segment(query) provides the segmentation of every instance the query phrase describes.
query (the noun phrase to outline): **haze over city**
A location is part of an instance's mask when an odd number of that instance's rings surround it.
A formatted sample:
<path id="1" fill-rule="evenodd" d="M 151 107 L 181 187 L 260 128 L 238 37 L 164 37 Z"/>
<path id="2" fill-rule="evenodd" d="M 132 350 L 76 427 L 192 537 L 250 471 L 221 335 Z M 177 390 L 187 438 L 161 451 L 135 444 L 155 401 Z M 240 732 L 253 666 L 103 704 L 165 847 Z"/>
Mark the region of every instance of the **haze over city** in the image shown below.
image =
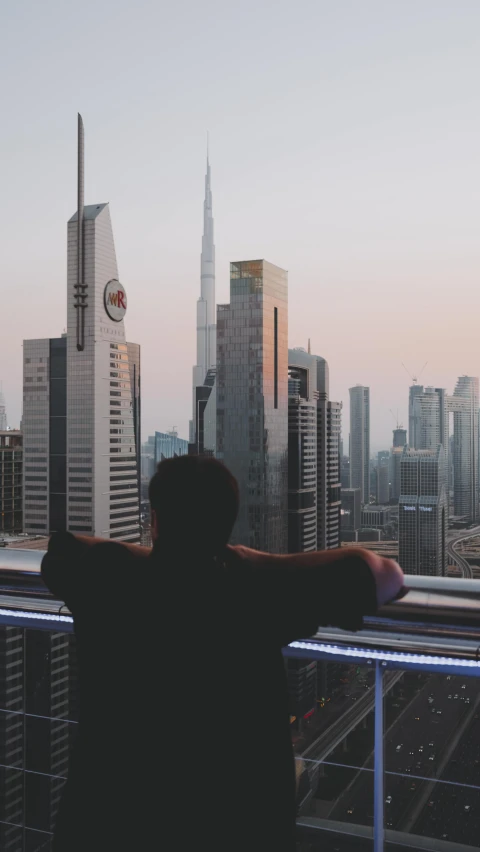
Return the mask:
<path id="1" fill-rule="evenodd" d="M 289 346 L 308 346 L 329 360 L 332 398 L 343 400 L 343 436 L 348 435 L 348 388 L 358 382 L 371 387 L 371 449 L 390 446 L 393 409 L 406 426 L 409 379 L 401 364 L 403 360 L 414 374 L 428 360 L 421 382 L 452 389 L 459 374 L 479 375 L 480 359 L 477 342 L 480 166 L 478 91 L 480 8 L 475 2 L 409 4 L 300 2 L 247 2 L 235 10 L 220 2 L 181 2 L 168 9 L 150 1 L 138 3 L 133 24 L 131 2 L 86 2 L 76 21 L 62 2 L 20 2 L 3 10 L 0 68 L 8 85 L 3 92 L 2 177 L 2 303 L 0 333 L 0 373 L 11 426 L 19 424 L 21 412 L 22 339 L 60 335 L 66 323 L 66 221 L 76 209 L 76 110 L 83 112 L 86 128 L 86 203 L 110 201 L 120 279 L 129 293 L 128 336 L 142 345 L 143 434 L 174 426 L 187 438 L 191 404 L 191 370 L 195 360 L 196 303 L 199 286 L 206 138 L 209 131 L 215 225 L 217 302 L 228 301 L 229 261 L 263 257 L 289 271 Z"/>

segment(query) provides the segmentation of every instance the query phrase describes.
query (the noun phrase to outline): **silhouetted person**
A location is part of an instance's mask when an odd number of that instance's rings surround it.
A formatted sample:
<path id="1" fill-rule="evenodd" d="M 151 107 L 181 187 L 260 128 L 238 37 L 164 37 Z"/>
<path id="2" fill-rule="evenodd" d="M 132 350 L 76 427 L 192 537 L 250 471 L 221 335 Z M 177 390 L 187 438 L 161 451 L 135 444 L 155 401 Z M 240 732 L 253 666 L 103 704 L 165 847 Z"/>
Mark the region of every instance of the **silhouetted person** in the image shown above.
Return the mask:
<path id="1" fill-rule="evenodd" d="M 294 765 L 290 738 L 287 686 L 281 648 L 292 640 L 311 636 L 320 624 L 360 629 L 363 617 L 400 591 L 403 576 L 397 564 L 357 549 L 279 557 L 227 546 L 238 510 L 238 484 L 226 468 L 215 459 L 183 457 L 162 462 L 150 485 L 153 550 L 64 534 L 53 536 L 42 565 L 43 578 L 56 597 L 65 601 L 73 612 L 78 643 L 81 707 L 78 739 L 71 758 L 69 776 L 57 822 L 54 852 L 82 850 L 181 850 L 289 852 L 294 849 L 295 809 Z"/>

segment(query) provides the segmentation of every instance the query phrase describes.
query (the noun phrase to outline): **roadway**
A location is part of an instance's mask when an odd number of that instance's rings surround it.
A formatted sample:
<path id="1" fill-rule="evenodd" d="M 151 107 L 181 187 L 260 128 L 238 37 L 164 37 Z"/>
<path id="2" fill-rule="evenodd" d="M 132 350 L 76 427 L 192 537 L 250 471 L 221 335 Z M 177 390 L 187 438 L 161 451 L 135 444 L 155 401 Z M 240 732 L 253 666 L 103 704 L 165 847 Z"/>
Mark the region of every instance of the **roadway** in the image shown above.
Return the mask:
<path id="1" fill-rule="evenodd" d="M 455 784 L 436 784 L 431 792 L 429 801 L 414 827 L 415 834 L 449 840 L 458 843 L 471 842 L 475 837 L 477 845 L 480 837 L 480 716 L 476 712 L 464 735 L 460 741 L 441 776 L 441 780 L 453 782 Z"/>
<path id="2" fill-rule="evenodd" d="M 461 570 L 465 578 L 473 578 L 472 568 L 464 557 L 457 553 L 456 548 L 459 543 L 480 534 L 480 525 L 466 530 L 451 530 L 447 532 L 446 539 L 447 553 L 450 558 Z"/>
<path id="3" fill-rule="evenodd" d="M 429 782 L 422 779 L 436 776 L 441 769 L 445 746 L 454 739 L 459 740 L 465 723 L 480 694 L 480 685 L 476 679 L 450 676 L 435 675 L 428 678 L 413 699 L 404 699 L 405 709 L 387 731 L 384 744 L 384 756 L 386 772 L 385 779 L 385 827 L 394 830 L 402 830 L 411 811 Z M 359 824 L 373 825 L 373 772 L 359 771 L 355 780 L 340 797 L 330 814 L 330 819 Z M 365 763 L 365 769 L 373 769 L 373 754 Z M 476 846 L 478 833 L 473 840 Z"/>

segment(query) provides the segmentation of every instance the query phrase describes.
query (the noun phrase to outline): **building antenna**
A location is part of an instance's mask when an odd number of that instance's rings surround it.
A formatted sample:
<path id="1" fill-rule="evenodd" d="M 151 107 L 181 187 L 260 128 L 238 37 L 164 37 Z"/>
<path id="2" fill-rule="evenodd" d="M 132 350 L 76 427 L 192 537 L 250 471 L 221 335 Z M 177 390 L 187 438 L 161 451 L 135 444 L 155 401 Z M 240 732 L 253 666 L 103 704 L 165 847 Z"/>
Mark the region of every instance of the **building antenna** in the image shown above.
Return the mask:
<path id="1" fill-rule="evenodd" d="M 389 410 L 393 417 L 396 424 L 396 429 L 403 429 L 403 424 L 399 422 L 398 417 L 398 408 L 396 414 L 396 416 L 391 408 Z"/>

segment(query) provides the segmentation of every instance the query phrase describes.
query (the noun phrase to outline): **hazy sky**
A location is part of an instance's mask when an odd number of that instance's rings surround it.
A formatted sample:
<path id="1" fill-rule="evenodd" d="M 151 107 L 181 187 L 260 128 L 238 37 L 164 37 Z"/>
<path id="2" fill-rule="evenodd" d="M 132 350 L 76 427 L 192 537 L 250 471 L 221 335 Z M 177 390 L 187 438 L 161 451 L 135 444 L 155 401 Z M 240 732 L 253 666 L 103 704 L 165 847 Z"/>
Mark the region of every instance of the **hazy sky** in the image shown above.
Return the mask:
<path id="1" fill-rule="evenodd" d="M 289 270 L 289 346 L 307 345 L 329 360 L 332 397 L 344 401 L 344 432 L 348 435 L 348 387 L 356 383 L 371 385 L 373 449 L 391 444 L 392 407 L 405 422 L 409 380 L 400 362 L 416 371 L 428 360 L 424 381 L 451 389 L 459 373 L 480 374 L 480 2 L 476 0 L 287 0 L 175 0 L 80 0 L 17 0 L 2 4 L 0 16 L 1 135 L 0 371 L 11 425 L 18 424 L 21 412 L 22 338 L 58 336 L 66 322 L 66 221 L 76 208 L 76 112 L 83 112 L 86 137 L 86 203 L 110 201 L 120 276 L 128 291 L 127 336 L 143 346 L 143 434 L 176 426 L 186 438 L 191 401 L 191 372 L 195 357 L 196 300 L 198 295 L 206 137 L 210 133 L 217 270 L 217 302 L 229 300 L 229 261 L 262 257 Z"/>

